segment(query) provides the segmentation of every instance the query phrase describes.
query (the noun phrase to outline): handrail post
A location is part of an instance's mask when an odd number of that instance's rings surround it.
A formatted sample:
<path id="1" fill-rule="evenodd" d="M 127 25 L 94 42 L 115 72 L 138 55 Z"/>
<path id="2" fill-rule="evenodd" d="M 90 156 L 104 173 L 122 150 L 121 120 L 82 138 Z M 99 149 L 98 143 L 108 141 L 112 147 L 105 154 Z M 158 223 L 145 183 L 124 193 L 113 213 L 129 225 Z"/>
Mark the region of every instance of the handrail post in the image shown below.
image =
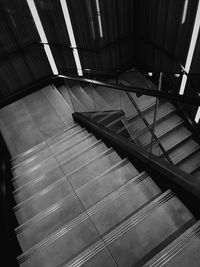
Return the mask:
<path id="1" fill-rule="evenodd" d="M 158 141 L 158 144 L 163 153 L 169 162 L 172 163 L 172 162 L 167 153 L 162 145 L 159 141 L 159 140 L 155 134 L 155 132 L 153 135 L 153 132 L 148 122 L 142 113 L 140 109 L 134 100 L 131 96 L 130 93 L 129 93 L 125 91 L 125 92 L 129 98 L 131 102 L 134 106 L 139 115 L 151 133 L 154 137 L 155 140 Z"/>
<path id="2" fill-rule="evenodd" d="M 156 121 L 157 115 L 157 111 L 159 103 L 159 99 L 157 98 L 156 97 L 156 102 L 154 108 L 154 116 L 153 118 L 152 133 L 150 147 L 149 158 L 151 159 L 152 154 L 152 150 L 153 142 L 155 134 Z M 160 72 L 159 79 L 158 91 L 161 91 L 162 84 L 162 80 L 163 74 L 164 73 Z"/>

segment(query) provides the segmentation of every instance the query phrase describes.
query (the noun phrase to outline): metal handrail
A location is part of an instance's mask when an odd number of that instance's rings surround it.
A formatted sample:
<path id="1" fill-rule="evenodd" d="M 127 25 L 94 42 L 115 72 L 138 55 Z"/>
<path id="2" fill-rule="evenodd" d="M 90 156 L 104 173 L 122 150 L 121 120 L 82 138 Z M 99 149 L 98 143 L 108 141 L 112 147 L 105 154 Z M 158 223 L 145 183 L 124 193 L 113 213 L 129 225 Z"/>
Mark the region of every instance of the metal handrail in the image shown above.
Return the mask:
<path id="1" fill-rule="evenodd" d="M 152 96 L 160 98 L 163 98 L 172 101 L 176 101 L 194 105 L 195 106 L 200 106 L 200 97 L 192 97 L 170 93 L 153 89 L 147 89 L 139 87 L 133 86 L 126 86 L 122 85 L 110 84 L 96 80 L 84 78 L 81 78 L 77 76 L 75 77 L 64 75 L 58 75 L 54 77 L 56 77 L 74 81 L 86 83 L 95 85 L 100 86 L 102 86 L 118 90 L 137 93 L 141 95 L 145 95 Z"/>

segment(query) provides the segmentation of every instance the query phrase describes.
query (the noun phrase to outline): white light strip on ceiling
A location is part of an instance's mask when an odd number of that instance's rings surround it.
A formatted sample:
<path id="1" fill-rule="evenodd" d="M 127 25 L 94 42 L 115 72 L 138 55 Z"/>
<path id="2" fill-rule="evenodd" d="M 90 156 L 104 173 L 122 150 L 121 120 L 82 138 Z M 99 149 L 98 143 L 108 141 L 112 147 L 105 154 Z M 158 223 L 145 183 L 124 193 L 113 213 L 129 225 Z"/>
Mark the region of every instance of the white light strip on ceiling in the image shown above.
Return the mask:
<path id="1" fill-rule="evenodd" d="M 188 53 L 187 57 L 186 62 L 185 68 L 184 68 L 187 73 L 189 73 L 193 56 L 197 40 L 200 26 L 200 0 L 198 3 L 198 7 L 197 9 L 195 21 L 194 25 L 191 39 Z M 183 95 L 185 90 L 185 86 L 187 81 L 187 76 L 185 75 L 183 75 L 181 83 L 181 85 L 179 93 L 181 95 Z"/>
<path id="2" fill-rule="evenodd" d="M 188 5 L 189 0 L 185 0 L 184 5 L 183 11 L 181 24 L 184 24 L 186 17 Z"/>
<path id="3" fill-rule="evenodd" d="M 102 24 L 101 19 L 100 8 L 99 4 L 99 0 L 96 0 L 97 15 L 98 17 L 98 23 L 100 36 L 102 39 L 103 35 Z"/>
<path id="4" fill-rule="evenodd" d="M 27 2 L 37 29 L 42 43 L 48 43 L 47 38 L 44 31 L 41 21 L 38 14 L 37 9 L 35 5 L 34 0 L 27 0 Z M 53 73 L 54 75 L 58 75 L 58 72 L 57 67 L 50 48 L 49 45 L 44 45 L 44 49 L 48 59 L 50 65 Z"/>
<path id="5" fill-rule="evenodd" d="M 200 108 L 199 106 L 195 117 L 195 122 L 198 123 L 200 119 Z"/>
<path id="6" fill-rule="evenodd" d="M 80 61 L 79 54 L 77 50 L 77 47 L 75 39 L 73 30 L 69 13 L 68 8 L 66 1 L 67 0 L 60 0 L 61 5 L 65 21 L 67 29 L 69 36 L 70 42 L 72 47 L 74 47 L 73 52 L 74 57 L 77 70 L 78 75 L 81 76 L 83 75 L 82 69 Z"/>

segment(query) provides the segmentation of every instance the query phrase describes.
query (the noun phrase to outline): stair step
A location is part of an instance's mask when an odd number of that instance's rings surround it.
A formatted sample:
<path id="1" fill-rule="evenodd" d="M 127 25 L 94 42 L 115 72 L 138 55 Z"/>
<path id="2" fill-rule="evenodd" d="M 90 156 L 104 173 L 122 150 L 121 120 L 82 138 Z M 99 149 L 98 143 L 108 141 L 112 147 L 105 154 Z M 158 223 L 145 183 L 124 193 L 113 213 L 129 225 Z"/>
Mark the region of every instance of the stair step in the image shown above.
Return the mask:
<path id="1" fill-rule="evenodd" d="M 174 164 L 179 164 L 198 149 L 199 149 L 199 144 L 198 144 L 192 139 L 189 140 L 189 141 L 179 147 L 175 150 L 173 152 L 169 153 L 169 155 L 171 159 Z"/>
<path id="2" fill-rule="evenodd" d="M 87 209 L 92 206 L 99 201 L 115 190 L 120 186 L 121 186 L 137 175 L 139 174 L 139 173 L 131 163 L 126 159 L 125 159 L 120 162 L 116 164 L 111 168 L 107 170 L 102 174 L 98 176 L 97 176 L 86 184 L 77 189 L 76 192 L 79 198 L 83 204 L 86 209 Z"/>
<path id="3" fill-rule="evenodd" d="M 147 266 L 156 267 L 162 266 L 169 267 L 175 267 L 179 266 L 184 267 L 192 266 L 193 267 L 197 267 L 199 266 L 200 258 L 200 252 L 199 254 L 200 248 L 200 222 L 198 222 L 195 224 L 165 248 L 152 259 L 144 265 L 147 267 Z"/>
<path id="4" fill-rule="evenodd" d="M 42 150 L 48 148 L 48 147 L 45 141 L 43 141 L 43 142 L 35 146 L 24 152 L 19 154 L 15 157 L 11 159 L 12 165 L 14 166 L 21 163 L 22 162 L 32 156 L 33 156 Z"/>
<path id="5" fill-rule="evenodd" d="M 133 193 L 131 194 L 132 189 L 136 191 L 142 189 L 135 189 L 135 186 L 140 185 L 140 178 L 138 181 L 130 181 L 129 185 L 125 186 L 112 194 L 108 196 L 108 198 L 100 202 L 85 213 L 85 211 L 68 224 L 63 227 L 53 234 L 48 237 L 25 252 L 22 258 L 26 258 L 30 257 L 31 263 L 34 262 L 35 266 L 41 266 L 41 262 L 44 264 L 45 259 L 49 253 L 52 253 L 52 266 L 56 266 L 64 263 L 69 260 L 74 256 L 81 252 L 85 248 L 91 245 L 96 241 L 100 239 L 99 233 L 96 229 L 97 226 L 94 227 L 95 221 L 94 215 L 98 213 L 100 214 L 105 211 L 104 209 L 111 205 L 110 208 L 114 212 L 115 210 L 115 216 L 117 219 L 118 209 L 113 209 L 117 204 L 117 200 L 120 204 L 119 197 L 123 196 L 131 199 L 131 195 L 134 199 L 130 201 L 130 205 L 127 209 L 128 214 L 132 204 L 132 208 L 137 207 L 143 204 L 148 200 L 152 198 L 150 191 L 145 198 L 144 196 L 143 201 L 134 203 L 137 198 Z M 117 223 L 127 216 L 126 211 L 123 206 L 124 211 L 121 211 L 121 217 L 118 217 Z M 103 230 L 101 230 L 105 232 L 107 229 L 111 228 L 113 223 L 109 223 L 112 224 Z M 157 191 L 152 189 L 152 195 L 156 195 Z M 58 252 L 58 248 L 62 248 L 67 247 L 66 251 L 59 249 L 60 252 Z M 148 192 L 148 184 L 143 193 Z M 133 189 L 131 186 L 131 182 L 133 183 Z M 90 222 L 92 217 L 93 222 L 94 223 Z M 117 199 L 114 203 L 113 199 Z M 76 237 L 77 240 L 73 242 L 74 241 Z M 91 217 L 89 219 L 88 215 Z"/>
<path id="6" fill-rule="evenodd" d="M 163 118 L 157 121 L 155 129 L 155 133 L 157 137 L 158 136 L 162 135 L 168 131 L 172 128 L 177 127 L 175 126 L 180 125 L 181 122 L 182 124 L 182 119 L 178 116 L 175 114 L 168 118 L 165 117 L 163 121 Z M 148 133 L 146 128 L 146 132 L 141 134 L 142 133 L 137 133 L 138 138 L 140 142 L 141 142 L 143 146 L 145 146 L 150 143 L 151 138 L 151 134 L 148 130 Z"/>
<path id="7" fill-rule="evenodd" d="M 59 201 L 69 194 L 73 191 L 73 189 L 68 180 L 65 176 L 60 179 L 44 189 L 33 196 L 20 203 L 14 207 L 15 214 L 17 218 L 19 223 L 21 224 L 33 217 L 37 214 L 43 211 L 55 203 Z"/>
<path id="8" fill-rule="evenodd" d="M 12 180 L 15 189 L 16 189 L 29 182 L 37 179 L 37 178 L 42 176 L 46 174 L 54 169 L 59 167 L 59 165 L 55 157 L 53 156 L 52 156 L 47 159 L 31 168 L 22 175 L 14 177 Z"/>
<path id="9" fill-rule="evenodd" d="M 51 149 L 55 155 L 56 155 L 67 149 L 78 142 L 84 138 L 88 136 L 88 132 L 84 129 L 83 128 L 81 129 L 69 136 L 65 139 L 63 139 L 59 142 L 53 145 L 51 145 Z"/>
<path id="10" fill-rule="evenodd" d="M 158 136 L 160 142 L 166 151 L 169 153 L 176 149 L 179 146 L 187 142 L 191 137 L 191 132 L 189 131 L 184 127 L 178 127 L 177 129 L 168 134 L 164 134 L 164 137 L 160 136 Z M 153 145 L 153 153 L 158 156 L 162 155 L 162 151 L 160 149 L 158 142 L 154 142 Z M 150 145 L 148 145 L 147 144 L 146 149 L 148 149 Z"/>
<path id="11" fill-rule="evenodd" d="M 125 218 L 130 214 L 159 194 L 160 194 L 160 190 L 148 176 L 144 173 L 139 175 L 120 187 L 105 198 L 100 201 L 86 211 L 81 214 L 72 221 L 59 230 L 60 233 L 65 228 L 65 233 L 78 225 L 88 218 L 90 216 L 97 229 L 99 233 L 103 234 L 104 233 L 113 227 Z M 30 248 L 32 245 L 25 248 L 26 249 Z M 128 200 L 128 205 L 126 204 Z"/>
<path id="12" fill-rule="evenodd" d="M 65 100 L 53 84 L 50 86 L 46 87 L 42 89 L 42 91 L 58 114 L 62 120 L 65 124 L 70 126 L 71 125 L 74 123 L 71 115 L 73 111 L 72 110 Z"/>
<path id="13" fill-rule="evenodd" d="M 69 195 L 49 208 L 44 212 L 37 215 L 20 226 L 16 230 L 20 244 L 24 247 L 31 246 L 37 243 L 47 236 L 57 230 L 61 227 L 80 214 L 83 210 L 83 204 L 85 209 L 87 209 L 94 205 L 108 195 L 135 177 L 139 173 L 127 159 L 125 159 L 118 163 L 113 166 L 110 170 L 106 172 L 101 176 L 96 177 L 80 188 L 75 192 L 78 196 L 82 203 L 81 207 L 78 199 L 73 192 Z M 106 183 L 103 188 L 103 183 Z M 71 211 L 72 215 L 69 215 Z M 105 188 L 106 184 L 108 186 Z"/>
<path id="14" fill-rule="evenodd" d="M 177 231 L 189 221 L 193 218 L 190 213 L 177 198 L 173 196 L 168 192 L 168 194 L 165 194 L 151 203 L 142 210 L 135 215 L 135 218 L 128 218 L 125 222 L 108 234 L 103 238 L 111 253 L 114 258 L 119 266 L 132 266 L 133 264 L 137 264 L 141 266 L 144 264 L 138 264 L 145 255 L 157 247 L 163 242 Z M 179 214 L 179 217 L 176 216 Z"/>
<path id="15" fill-rule="evenodd" d="M 101 154 L 96 158 L 90 162 L 86 165 L 79 167 L 78 169 L 73 171 L 72 173 L 68 173 L 68 170 L 63 165 L 63 169 L 73 187 L 76 189 L 82 186 L 95 177 L 102 174 L 105 171 L 111 168 L 112 168 L 112 166 L 121 161 L 121 159 L 117 153 L 111 148 Z"/>
<path id="16" fill-rule="evenodd" d="M 108 150 L 107 149 L 106 145 L 101 141 L 100 140 L 79 152 L 70 159 L 67 160 L 64 164 L 67 169 L 69 173 L 76 169 L 78 165 L 79 166 L 87 163 L 91 160 L 96 156 L 104 151 Z M 15 190 L 15 196 L 18 197 L 18 202 L 21 201 L 25 200 L 24 198 L 23 200 L 23 196 L 28 195 L 28 194 L 33 196 L 35 191 L 35 187 L 34 186 L 36 183 L 32 183 L 30 182 L 28 187 L 25 188 L 22 186 L 21 190 Z M 36 187 L 38 188 L 38 192 L 41 191 L 40 188 Z M 26 194 L 24 194 L 24 190 L 27 190 Z M 33 185 L 33 192 L 32 189 L 31 184 L 32 185 Z M 16 191 L 17 191 L 18 195 L 16 195 Z M 22 193 L 20 196 L 19 192 L 20 194 L 22 190 Z M 21 199 L 20 197 L 22 194 L 22 197 Z M 64 176 L 64 172 L 62 172 L 63 174 Z"/>
<path id="17" fill-rule="evenodd" d="M 57 154 L 55 154 L 55 156 L 60 164 L 66 163 L 65 162 L 69 159 L 70 159 L 76 155 L 77 155 L 78 152 L 82 151 L 82 150 L 87 148 L 97 142 L 97 139 L 92 134 L 88 134 L 87 136 L 78 141 L 74 144 L 66 149 L 62 151 Z"/>
<path id="18" fill-rule="evenodd" d="M 150 99 L 145 99 L 148 100 L 144 102 L 140 99 L 144 96 L 140 96 L 142 97 L 137 98 L 139 97 L 134 97 L 134 99 L 137 105 L 140 109 L 140 110 L 143 114 L 143 115 L 149 112 L 154 109 L 155 105 L 155 101 L 153 101 Z M 127 117 L 127 120 L 134 120 L 138 117 L 140 116 L 138 112 L 137 111 L 129 117 Z"/>
<path id="19" fill-rule="evenodd" d="M 79 140 L 74 144 L 73 144 L 65 150 L 63 151 L 59 154 L 49 158 L 45 161 L 44 161 L 40 164 L 39 164 L 33 167 L 35 168 L 30 169 L 24 174 L 20 176 L 15 177 L 12 179 L 15 189 L 16 189 L 24 184 L 37 179 L 37 178 L 47 174 L 49 172 L 56 168 L 64 161 L 68 158 L 70 158 L 85 147 L 87 147 L 95 143 L 97 140 L 92 134 L 88 134 L 87 136 Z"/>
<path id="20" fill-rule="evenodd" d="M 191 173 L 195 171 L 197 169 L 199 169 L 200 165 L 200 151 L 199 149 L 189 157 L 186 160 L 179 164 L 178 165 L 179 168 L 187 173 Z"/>
<path id="21" fill-rule="evenodd" d="M 71 136 L 77 132 L 82 129 L 80 125 L 76 124 L 75 124 L 69 128 L 65 131 L 63 131 L 63 132 L 56 135 L 46 140 L 47 144 L 50 146 L 54 145 L 60 142 L 62 142 L 63 139 L 64 141 L 67 137 Z"/>
<path id="22" fill-rule="evenodd" d="M 46 140 L 46 141 L 39 144 L 32 148 L 27 151 L 24 152 L 20 154 L 16 157 L 12 159 L 12 163 L 14 166 L 20 164 L 27 159 L 28 159 L 33 156 L 34 156 L 40 152 L 42 150 L 48 147 L 47 145 L 49 141 L 50 142 L 55 138 L 61 135 L 62 137 L 62 134 L 66 135 L 68 131 L 70 132 L 74 130 L 71 130 L 77 127 L 81 127 L 80 126 L 74 123 L 75 124 L 69 127 L 66 126 L 66 129 L 47 139 Z"/>
<path id="23" fill-rule="evenodd" d="M 14 166 L 12 170 L 15 175 L 15 176 L 19 175 L 35 165 L 45 160 L 49 157 L 53 155 L 53 153 L 50 147 L 46 147 L 48 148 L 38 151 L 38 153 L 33 155 L 17 165 Z M 65 136 L 64 138 L 63 136 L 64 134 L 61 134 L 62 138 L 63 139 L 59 140 L 60 142 L 64 140 L 73 136 L 73 132 L 74 130 L 74 134 L 79 131 L 80 131 L 84 130 L 80 127 L 78 127 L 76 126 L 67 131 L 67 135 L 65 131 Z M 58 137 L 57 135 L 57 139 L 58 141 Z M 55 142 L 51 142 L 52 144 Z"/>
<path id="24" fill-rule="evenodd" d="M 143 264 L 136 264 L 140 261 L 150 252 L 164 242 L 168 242 L 169 236 L 173 241 L 173 237 L 176 239 L 177 231 L 182 233 L 181 228 L 190 223 L 194 222 L 194 218 L 190 213 L 175 196 L 174 197 L 169 190 L 144 207 L 135 214 L 129 217 L 116 227 L 104 235 L 102 237 L 104 242 L 98 241 L 86 250 L 63 266 L 79 266 L 83 263 L 86 267 L 88 261 L 95 257 L 107 246 L 108 249 L 118 266 L 143 266 Z M 179 213 L 181 217 L 177 218 L 177 213 Z"/>
<path id="25" fill-rule="evenodd" d="M 59 166 L 51 171 L 43 175 L 32 181 L 32 180 L 25 184 L 24 184 L 20 187 L 19 187 L 14 191 L 13 192 L 16 203 L 18 203 L 34 195 L 40 191 L 44 189 L 61 178 L 65 175 L 63 171 Z"/>
<path id="26" fill-rule="evenodd" d="M 77 169 L 77 166 L 81 166 L 85 165 L 95 158 L 100 154 L 104 152 L 108 149 L 106 145 L 100 140 L 90 146 L 85 148 L 81 151 L 79 152 L 71 158 L 68 158 L 63 164 L 62 162 L 62 167 L 68 174 L 72 172 Z"/>

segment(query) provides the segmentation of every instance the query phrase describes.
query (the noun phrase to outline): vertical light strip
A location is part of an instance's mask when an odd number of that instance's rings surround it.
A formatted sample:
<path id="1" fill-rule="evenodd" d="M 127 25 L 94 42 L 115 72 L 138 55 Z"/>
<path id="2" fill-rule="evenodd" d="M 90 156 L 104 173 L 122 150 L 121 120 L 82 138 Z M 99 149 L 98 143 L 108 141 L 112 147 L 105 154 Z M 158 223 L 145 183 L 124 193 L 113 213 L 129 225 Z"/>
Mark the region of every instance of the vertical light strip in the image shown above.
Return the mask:
<path id="1" fill-rule="evenodd" d="M 189 0 L 185 0 L 184 5 L 183 11 L 181 24 L 184 24 L 186 17 L 188 5 Z"/>
<path id="2" fill-rule="evenodd" d="M 103 35 L 102 25 L 101 18 L 100 9 L 99 0 L 96 0 L 97 15 L 98 17 L 98 23 L 100 36 L 102 39 Z"/>
<path id="3" fill-rule="evenodd" d="M 195 117 L 195 122 L 198 123 L 200 119 L 200 108 L 199 106 Z"/>
<path id="4" fill-rule="evenodd" d="M 189 73 L 193 56 L 197 40 L 200 26 L 200 1 L 199 1 L 194 25 L 191 39 L 188 53 L 186 61 L 185 70 L 188 74 Z M 184 94 L 185 87 L 187 80 L 187 76 L 185 75 L 183 75 L 181 83 L 181 85 L 180 89 L 179 94 L 182 95 Z"/>
<path id="5" fill-rule="evenodd" d="M 91 5 L 90 0 L 87 0 L 86 4 L 87 2 L 87 8 L 88 10 L 90 23 L 91 31 L 93 39 L 95 39 L 95 32 L 93 19 Z"/>
<path id="6" fill-rule="evenodd" d="M 27 0 L 27 2 L 37 29 L 42 43 L 48 43 L 47 38 L 44 31 L 39 15 L 37 11 L 37 9 L 35 5 L 34 0 Z M 58 75 L 58 71 L 50 48 L 49 45 L 44 45 L 44 49 L 48 59 L 50 65 L 53 73 L 54 75 Z"/>
<path id="7" fill-rule="evenodd" d="M 79 56 L 75 39 L 73 30 L 69 13 L 67 5 L 66 0 L 60 0 L 61 5 L 65 21 L 67 29 L 68 32 L 71 45 L 74 49 L 73 48 L 73 53 L 77 70 L 78 75 L 81 76 L 83 75 L 82 69 Z"/>

